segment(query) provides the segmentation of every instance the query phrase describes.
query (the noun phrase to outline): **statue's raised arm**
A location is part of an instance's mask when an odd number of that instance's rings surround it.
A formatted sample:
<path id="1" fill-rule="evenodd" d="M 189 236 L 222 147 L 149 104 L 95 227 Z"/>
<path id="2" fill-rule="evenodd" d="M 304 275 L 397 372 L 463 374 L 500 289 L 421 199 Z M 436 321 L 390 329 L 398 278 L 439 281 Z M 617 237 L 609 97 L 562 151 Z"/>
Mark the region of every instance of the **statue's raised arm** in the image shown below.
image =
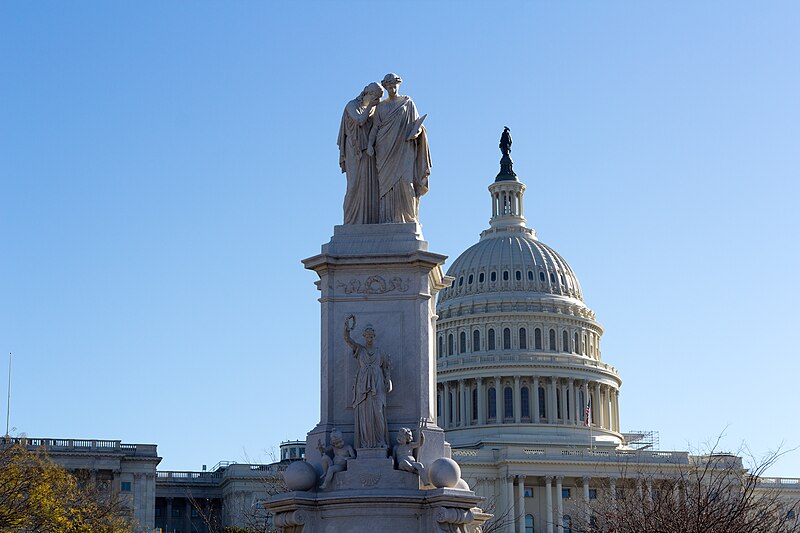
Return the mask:
<path id="1" fill-rule="evenodd" d="M 361 346 L 351 339 L 350 333 L 355 326 L 356 322 L 355 316 L 351 314 L 346 317 L 344 323 L 344 340 L 353 351 L 355 356 L 357 349 Z"/>

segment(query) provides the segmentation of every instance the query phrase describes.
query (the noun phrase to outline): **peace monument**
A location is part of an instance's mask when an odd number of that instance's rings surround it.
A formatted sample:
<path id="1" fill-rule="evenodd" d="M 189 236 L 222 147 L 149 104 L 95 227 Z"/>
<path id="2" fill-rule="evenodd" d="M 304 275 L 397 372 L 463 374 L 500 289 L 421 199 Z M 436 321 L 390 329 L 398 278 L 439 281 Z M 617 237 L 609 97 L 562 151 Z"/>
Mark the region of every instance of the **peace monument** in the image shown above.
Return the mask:
<path id="1" fill-rule="evenodd" d="M 293 463 L 284 474 L 290 492 L 273 497 L 266 507 L 274 513 L 274 523 L 283 533 L 336 532 L 364 533 L 378 531 L 478 533 L 489 517 L 478 506 L 481 500 L 466 484 L 436 421 L 435 296 L 453 281 L 442 272 L 445 256 L 429 251 L 419 223 L 419 200 L 428 190 L 431 161 L 426 129 L 411 97 L 398 94 L 402 78 L 391 72 L 379 83 L 368 83 L 358 97 L 346 104 L 339 129 L 340 169 L 346 176 L 343 224 L 335 226 L 332 239 L 322 246 L 321 253 L 302 261 L 305 267 L 318 273 L 321 310 L 321 392 L 320 421 L 307 435 L 305 461 Z"/>

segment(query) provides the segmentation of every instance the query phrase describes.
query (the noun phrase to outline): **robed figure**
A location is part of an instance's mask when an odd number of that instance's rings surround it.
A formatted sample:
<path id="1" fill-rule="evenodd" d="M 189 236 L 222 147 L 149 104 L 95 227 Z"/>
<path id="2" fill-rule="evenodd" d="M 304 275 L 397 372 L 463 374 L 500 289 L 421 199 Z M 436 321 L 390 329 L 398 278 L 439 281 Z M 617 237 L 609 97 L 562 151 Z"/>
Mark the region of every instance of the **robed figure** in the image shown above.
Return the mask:
<path id="1" fill-rule="evenodd" d="M 415 105 L 410 97 L 397 94 L 402 80 L 397 74 L 390 73 L 385 76 L 381 83 L 388 93 L 388 98 L 378 104 L 374 116 L 368 153 L 375 153 L 379 188 L 379 223 L 401 223 L 418 221 L 419 198 L 427 192 L 431 163 L 426 131 Z"/>
<path id="2" fill-rule="evenodd" d="M 358 367 L 353 388 L 354 430 L 354 445 L 358 448 L 388 448 L 389 440 L 386 416 L 386 396 L 392 389 L 390 370 L 390 361 L 387 355 L 374 345 L 375 331 L 371 325 L 367 325 L 363 330 L 364 345 L 351 339 L 350 332 L 355 326 L 355 318 L 351 314 L 345 321 L 344 338 L 357 362 Z"/>
<path id="3" fill-rule="evenodd" d="M 347 186 L 344 202 L 344 224 L 370 224 L 378 222 L 379 189 L 374 155 L 366 154 L 375 107 L 383 94 L 383 88 L 374 82 L 366 86 L 359 96 L 347 104 L 343 113 L 337 142 L 340 150 L 340 167 L 347 177 Z"/>

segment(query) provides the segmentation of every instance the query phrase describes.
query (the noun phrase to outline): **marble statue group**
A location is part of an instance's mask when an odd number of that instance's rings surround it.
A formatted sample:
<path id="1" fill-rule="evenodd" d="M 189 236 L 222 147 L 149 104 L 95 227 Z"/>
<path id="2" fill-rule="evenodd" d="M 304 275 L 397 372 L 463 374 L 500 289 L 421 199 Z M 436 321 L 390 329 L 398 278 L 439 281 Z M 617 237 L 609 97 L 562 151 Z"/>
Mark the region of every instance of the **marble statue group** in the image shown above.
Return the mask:
<path id="1" fill-rule="evenodd" d="M 348 103 L 344 109 L 338 138 L 341 171 L 346 174 L 347 182 L 344 204 L 344 224 L 361 224 L 418 222 L 419 199 L 427 192 L 431 163 L 426 131 L 423 122 L 427 115 L 420 117 L 412 98 L 398 93 L 402 79 L 394 73 L 388 73 L 379 84 L 374 82 L 367 85 L 358 97 Z M 386 98 L 381 100 L 386 89 Z"/>

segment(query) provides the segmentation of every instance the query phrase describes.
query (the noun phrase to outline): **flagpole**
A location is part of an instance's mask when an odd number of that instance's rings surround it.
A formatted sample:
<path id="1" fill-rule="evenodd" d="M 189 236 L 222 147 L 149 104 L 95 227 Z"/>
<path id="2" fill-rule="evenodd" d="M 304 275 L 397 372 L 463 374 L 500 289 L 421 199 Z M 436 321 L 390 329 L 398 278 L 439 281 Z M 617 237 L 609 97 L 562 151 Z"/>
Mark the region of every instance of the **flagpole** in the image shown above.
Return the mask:
<path id="1" fill-rule="evenodd" d="M 9 352 L 9 359 L 8 382 L 7 407 L 7 416 L 6 431 L 5 436 L 10 437 L 9 433 L 10 421 L 10 412 L 11 390 L 11 383 L 12 361 L 12 352 Z"/>
<path id="2" fill-rule="evenodd" d="M 592 415 L 591 406 L 592 402 L 591 401 L 591 395 L 588 401 L 586 417 L 587 421 L 587 424 L 589 428 L 589 451 L 591 452 L 593 447 L 592 442 L 592 418 L 591 413 Z"/>

